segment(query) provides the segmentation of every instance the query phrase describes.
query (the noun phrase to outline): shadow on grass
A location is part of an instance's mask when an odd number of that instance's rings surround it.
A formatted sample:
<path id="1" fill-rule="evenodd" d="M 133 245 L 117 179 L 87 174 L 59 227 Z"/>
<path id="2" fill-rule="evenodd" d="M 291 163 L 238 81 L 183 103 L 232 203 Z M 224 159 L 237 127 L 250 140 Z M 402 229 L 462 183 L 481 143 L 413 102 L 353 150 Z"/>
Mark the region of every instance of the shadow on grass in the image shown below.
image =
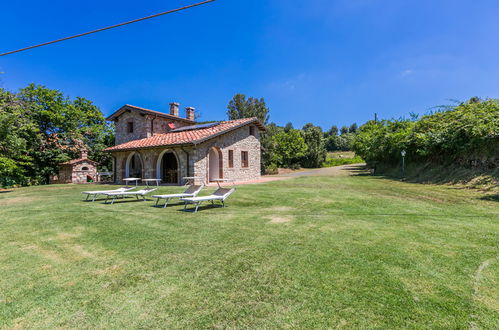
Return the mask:
<path id="1" fill-rule="evenodd" d="M 223 207 L 222 205 L 218 204 L 207 204 L 205 205 L 199 206 L 198 211 L 199 212 L 203 211 L 204 210 L 214 209 L 223 208 L 227 208 L 228 206 Z M 195 206 L 189 206 L 189 204 L 185 210 L 184 208 L 177 210 L 180 212 L 195 213 Z"/>
<path id="2" fill-rule="evenodd" d="M 384 178 L 386 179 L 421 184 L 454 185 L 453 189 L 478 189 L 485 192 L 493 193 L 499 181 L 499 169 L 490 169 L 466 168 L 455 165 L 437 165 L 429 163 L 425 164 L 414 164 L 406 167 L 406 171 L 403 177 L 400 167 L 387 167 L 379 166 L 376 170 L 375 176 Z"/>
<path id="3" fill-rule="evenodd" d="M 488 195 L 480 197 L 481 200 L 490 201 L 492 201 L 499 202 L 499 194 L 496 194 L 492 195 Z"/>
<path id="4" fill-rule="evenodd" d="M 8 193 L 13 192 L 13 190 L 0 190 L 0 193 Z"/>
<path id="5" fill-rule="evenodd" d="M 156 204 L 151 205 L 150 207 L 154 208 L 158 208 L 160 209 L 172 207 L 177 206 L 184 206 L 184 203 L 182 202 L 170 202 L 172 203 L 168 203 L 168 204 L 165 208 L 164 203 L 160 203 L 156 205 Z"/>
<path id="6" fill-rule="evenodd" d="M 131 203 L 140 202 L 145 203 L 149 201 L 153 201 L 154 200 L 148 199 L 144 199 L 146 200 L 140 199 L 128 199 L 130 200 L 119 199 L 118 201 L 118 199 L 114 201 L 113 204 L 118 204 Z M 101 204 L 109 205 L 113 205 L 111 204 L 112 200 L 108 200 L 106 204 L 105 199 L 104 202 Z"/>
<path id="7" fill-rule="evenodd" d="M 92 203 L 93 202 L 104 201 L 107 199 L 105 198 L 97 198 L 94 200 L 90 199 L 86 200 L 88 199 L 83 199 L 80 201 L 84 202 L 88 202 Z"/>
<path id="8" fill-rule="evenodd" d="M 341 168 L 342 171 L 346 171 L 351 172 L 351 175 L 354 176 L 371 176 L 372 174 L 369 170 L 365 164 L 356 164 L 352 165 L 348 165 Z"/>

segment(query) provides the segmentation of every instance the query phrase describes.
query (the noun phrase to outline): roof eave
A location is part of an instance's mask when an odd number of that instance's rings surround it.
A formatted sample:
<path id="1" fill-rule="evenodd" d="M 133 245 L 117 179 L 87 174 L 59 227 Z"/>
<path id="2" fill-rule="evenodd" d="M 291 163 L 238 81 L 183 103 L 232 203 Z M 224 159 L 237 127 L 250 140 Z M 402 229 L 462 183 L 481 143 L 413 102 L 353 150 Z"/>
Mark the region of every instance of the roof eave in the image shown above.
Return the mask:
<path id="1" fill-rule="evenodd" d="M 139 147 L 130 147 L 117 149 L 111 150 L 105 149 L 102 151 L 111 153 L 116 152 L 130 151 L 137 150 L 142 150 L 159 148 L 166 147 L 178 147 L 192 145 L 195 143 L 189 142 L 187 143 L 181 143 L 162 145 L 151 146 Z"/>
<path id="2" fill-rule="evenodd" d="M 189 120 L 189 119 L 171 115 L 148 109 L 142 108 L 135 106 L 127 104 L 126 104 L 112 114 L 106 118 L 106 121 L 115 121 L 115 119 L 122 115 L 124 111 L 128 109 L 132 109 L 141 113 L 142 114 L 149 114 L 157 116 L 159 116 L 172 120 L 176 120 L 185 122 L 190 123 L 195 123 L 195 121 Z"/>
<path id="3" fill-rule="evenodd" d="M 193 142 L 195 145 L 203 143 L 214 138 L 222 135 L 232 131 L 248 125 L 255 124 L 262 131 L 266 131 L 266 128 L 256 117 L 252 119 L 254 120 L 244 123 L 243 123 L 234 127 L 229 128 L 225 130 L 212 135 L 205 138 L 194 141 Z"/>

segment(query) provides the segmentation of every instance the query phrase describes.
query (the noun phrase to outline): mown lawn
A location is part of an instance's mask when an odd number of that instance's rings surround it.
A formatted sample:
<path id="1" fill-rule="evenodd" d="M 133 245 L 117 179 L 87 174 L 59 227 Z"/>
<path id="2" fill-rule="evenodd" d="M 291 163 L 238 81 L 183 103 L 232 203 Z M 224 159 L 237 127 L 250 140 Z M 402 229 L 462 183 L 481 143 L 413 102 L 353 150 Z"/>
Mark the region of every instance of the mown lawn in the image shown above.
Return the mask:
<path id="1" fill-rule="evenodd" d="M 24 188 L 0 195 L 0 327 L 173 328 L 430 328 L 497 328 L 499 321 L 499 204 L 475 191 L 405 183 L 367 176 L 349 177 L 305 177 L 258 185 L 241 186 L 228 202 L 228 209 L 206 208 L 196 214 L 182 212 L 178 205 L 162 209 L 152 208 L 153 202 L 131 202 L 108 205 L 82 202 L 80 192 L 95 186 L 51 186 Z M 180 191 L 180 187 L 163 187 L 162 192 Z"/>

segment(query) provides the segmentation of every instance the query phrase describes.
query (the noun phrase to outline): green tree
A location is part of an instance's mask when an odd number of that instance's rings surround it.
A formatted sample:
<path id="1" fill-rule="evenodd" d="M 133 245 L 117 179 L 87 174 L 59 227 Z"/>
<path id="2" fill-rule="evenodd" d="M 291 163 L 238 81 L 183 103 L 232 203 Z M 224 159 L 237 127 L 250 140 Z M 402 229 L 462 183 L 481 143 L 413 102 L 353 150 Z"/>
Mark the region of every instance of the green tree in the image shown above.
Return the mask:
<path id="1" fill-rule="evenodd" d="M 321 167 L 326 158 L 327 154 L 325 146 L 325 142 L 323 137 L 323 133 L 321 128 L 312 124 L 306 124 L 303 129 L 304 137 L 305 144 L 307 145 L 307 151 L 303 158 L 302 163 L 303 167 L 316 168 Z"/>
<path id="2" fill-rule="evenodd" d="M 58 90 L 52 90 L 40 85 L 31 84 L 17 93 L 13 93 L 0 89 L 0 155 L 1 159 L 0 174 L 14 184 L 36 184 L 47 183 L 50 175 L 57 173 L 60 163 L 79 156 L 79 152 L 82 147 L 89 149 L 91 158 L 102 163 L 105 168 L 110 166 L 110 156 L 102 152 L 104 148 L 113 144 L 111 127 L 106 123 L 103 115 L 98 108 L 89 101 L 83 98 L 70 99 Z"/>
<path id="3" fill-rule="evenodd" d="M 23 104 L 17 99 L 16 94 L 0 89 L 0 186 L 11 186 L 29 183 L 26 175 L 26 171 L 32 164 L 32 159 L 26 152 L 29 140 L 36 132 L 36 128 L 23 114 Z"/>
<path id="4" fill-rule="evenodd" d="M 267 131 L 261 135 L 262 155 L 261 159 L 261 163 L 262 173 L 266 173 L 267 168 L 270 166 L 277 166 L 277 164 L 273 163 L 273 156 L 276 151 L 276 145 L 275 141 L 273 137 L 277 134 L 284 131 L 283 128 L 278 126 L 274 123 L 271 123 L 266 126 Z"/>
<path id="5" fill-rule="evenodd" d="M 272 137 L 272 142 L 274 145 L 274 149 L 272 155 L 272 162 L 277 165 L 283 167 L 290 167 L 298 164 L 300 160 L 304 157 L 307 151 L 307 146 L 301 132 L 298 130 L 291 130 L 287 132 L 283 131 L 276 134 Z"/>
<path id="6" fill-rule="evenodd" d="M 333 136 L 337 136 L 339 131 L 337 126 L 336 125 L 332 125 L 330 129 L 327 131 L 325 135 L 328 137 Z"/>
<path id="7" fill-rule="evenodd" d="M 236 94 L 233 98 L 229 103 L 227 109 L 227 115 L 230 120 L 240 119 L 245 118 L 256 117 L 265 125 L 267 125 L 269 118 L 269 110 L 263 98 L 257 99 L 258 98 L 249 97 L 247 100 L 245 94 Z"/>
<path id="8" fill-rule="evenodd" d="M 340 130 L 340 135 L 347 134 L 349 131 L 349 127 L 347 126 L 342 126 Z"/>
<path id="9" fill-rule="evenodd" d="M 340 136 L 334 135 L 329 135 L 325 140 L 325 146 L 327 151 L 330 152 L 340 150 L 339 145 Z"/>
<path id="10" fill-rule="evenodd" d="M 308 130 L 316 126 L 313 125 L 315 124 L 310 123 L 306 123 L 302 128 L 303 132 L 304 131 Z"/>
<path id="11" fill-rule="evenodd" d="M 350 133 L 346 133 L 339 136 L 337 136 L 337 150 L 344 151 L 348 151 L 352 150 L 352 147 L 355 135 Z"/>
<path id="12" fill-rule="evenodd" d="M 349 133 L 351 133 L 355 134 L 358 130 L 358 125 L 355 123 L 353 123 L 349 128 Z"/>

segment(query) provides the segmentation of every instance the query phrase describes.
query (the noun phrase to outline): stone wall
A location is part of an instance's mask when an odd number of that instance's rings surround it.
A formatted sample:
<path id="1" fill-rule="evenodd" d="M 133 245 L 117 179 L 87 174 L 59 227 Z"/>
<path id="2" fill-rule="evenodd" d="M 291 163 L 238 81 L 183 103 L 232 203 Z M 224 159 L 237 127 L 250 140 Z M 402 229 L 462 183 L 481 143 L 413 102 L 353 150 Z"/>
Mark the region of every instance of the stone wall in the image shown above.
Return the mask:
<path id="1" fill-rule="evenodd" d="M 193 158 L 195 162 L 195 176 L 204 178 L 197 181 L 208 182 L 209 174 L 209 152 L 211 148 L 219 149 L 222 155 L 223 179 L 227 179 L 237 181 L 247 181 L 261 178 L 261 150 L 260 137 L 258 128 L 254 127 L 255 136 L 250 135 L 249 130 L 249 126 L 245 126 L 206 142 L 196 148 Z M 243 169 L 241 161 L 241 151 L 248 151 L 248 167 Z M 229 150 L 233 150 L 234 159 L 233 160 L 233 168 L 229 168 Z"/>
<path id="2" fill-rule="evenodd" d="M 88 183 L 88 177 L 92 178 L 92 182 L 96 182 L 97 178 L 97 170 L 95 166 L 92 162 L 86 162 L 84 160 L 76 164 L 71 165 L 69 164 L 65 164 L 60 166 L 58 175 L 53 176 L 49 179 L 51 184 L 59 184 L 70 183 L 79 184 Z"/>
<path id="3" fill-rule="evenodd" d="M 92 178 L 92 182 L 97 182 L 97 169 L 92 163 L 84 161 L 81 161 L 81 162 L 73 165 L 72 172 L 72 183 L 79 184 L 88 183 L 88 177 Z"/>
<path id="4" fill-rule="evenodd" d="M 131 110 L 130 112 L 126 112 L 119 117 L 117 121 L 115 121 L 115 145 L 122 144 L 134 140 L 150 137 L 154 134 L 163 133 L 170 131 L 167 123 L 174 123 L 176 128 L 185 126 L 190 124 L 180 120 L 175 120 L 149 115 L 140 114 L 139 112 Z M 133 121 L 133 133 L 128 133 L 128 123 Z"/>
<path id="5" fill-rule="evenodd" d="M 72 166 L 70 165 L 60 165 L 58 174 L 50 177 L 49 183 L 52 184 L 57 184 L 72 183 Z"/>
<path id="6" fill-rule="evenodd" d="M 142 173 L 141 178 L 148 179 L 155 178 L 161 178 L 161 173 L 157 173 L 158 159 L 163 156 L 164 153 L 171 152 L 175 154 L 178 164 L 178 184 L 182 184 L 182 178 L 188 176 L 192 175 L 192 165 L 190 168 L 190 174 L 187 173 L 187 154 L 180 148 L 156 148 L 152 149 L 112 153 L 115 159 L 115 169 L 116 183 L 122 183 L 124 178 L 126 177 L 126 169 L 127 163 L 130 157 L 135 154 L 140 159 L 142 166 Z M 190 152 L 186 149 L 188 153 Z M 191 165 L 192 161 L 190 161 Z"/>
<path id="7" fill-rule="evenodd" d="M 254 180 L 260 178 L 261 174 L 260 160 L 261 156 L 261 147 L 258 127 L 254 127 L 255 136 L 250 135 L 249 125 L 238 129 L 215 138 L 195 147 L 176 148 L 159 148 L 131 151 L 117 152 L 113 153 L 115 160 L 115 171 L 116 183 L 122 183 L 126 175 L 126 167 L 128 159 L 134 154 L 140 157 L 142 165 L 142 178 L 160 178 L 161 174 L 157 172 L 158 160 L 164 152 L 172 151 L 175 154 L 179 165 L 179 184 L 183 184 L 182 177 L 191 176 L 201 177 L 195 183 L 208 183 L 209 174 L 209 153 L 210 149 L 215 148 L 220 151 L 222 156 L 223 178 L 238 181 L 243 181 Z M 243 169 L 241 161 L 241 151 L 248 151 L 248 167 Z M 229 162 L 228 158 L 229 150 L 233 150 L 234 157 L 233 168 L 228 168 Z M 189 158 L 189 166 L 187 166 L 187 158 Z"/>

